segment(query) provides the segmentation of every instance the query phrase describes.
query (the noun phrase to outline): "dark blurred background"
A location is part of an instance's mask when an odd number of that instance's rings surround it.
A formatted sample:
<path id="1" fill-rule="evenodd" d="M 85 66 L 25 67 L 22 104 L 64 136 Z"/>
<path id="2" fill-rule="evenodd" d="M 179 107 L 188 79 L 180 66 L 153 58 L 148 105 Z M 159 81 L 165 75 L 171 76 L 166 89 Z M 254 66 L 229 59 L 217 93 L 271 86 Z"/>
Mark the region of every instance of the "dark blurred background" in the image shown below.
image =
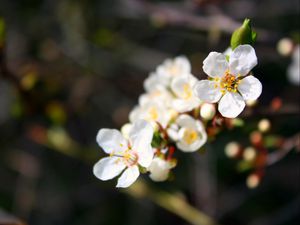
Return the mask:
<path id="1" fill-rule="evenodd" d="M 175 170 L 173 180 L 162 183 L 153 183 L 147 176 L 143 176 L 145 184 L 157 191 L 166 191 L 186 201 L 224 225 L 293 225 L 300 221 L 299 207 L 300 203 L 300 156 L 293 149 L 282 159 L 266 168 L 264 176 L 257 188 L 249 189 L 245 181 L 249 171 L 244 172 L 237 169 L 237 162 L 224 156 L 224 146 L 231 141 L 238 141 L 245 146 L 249 145 L 249 134 L 255 129 L 259 120 L 266 117 L 271 121 L 272 127 L 270 132 L 276 137 L 288 138 L 299 132 L 299 87 L 288 82 L 286 71 L 292 60 L 290 56 L 284 56 L 277 51 L 278 42 L 287 36 L 296 44 L 299 40 L 299 0 L 223 0 L 148 1 L 130 0 L 11 0 L 0 0 L 0 16 L 4 19 L 6 28 L 5 59 L 9 73 L 0 75 L 0 224 L 10 214 L 30 225 L 142 225 L 190 224 L 178 216 L 157 205 L 151 197 L 135 195 L 115 188 L 115 181 L 105 182 L 96 179 L 92 173 L 92 166 L 104 154 L 95 142 L 96 133 L 101 127 L 119 128 L 128 121 L 128 114 L 143 91 L 143 80 L 166 58 L 185 54 L 192 63 L 193 73 L 199 78 L 205 78 L 202 68 L 202 61 L 210 51 L 223 51 L 228 47 L 231 34 L 242 22 L 244 18 L 251 18 L 253 26 L 258 34 L 256 49 L 259 62 L 253 73 L 262 81 L 264 88 L 260 101 L 253 112 L 241 115 L 245 122 L 243 127 L 225 131 L 218 135 L 216 140 L 206 145 L 206 152 L 202 154 L 177 154 L 179 163 Z M 280 101 L 280 111 L 269 111 L 270 103 Z"/>

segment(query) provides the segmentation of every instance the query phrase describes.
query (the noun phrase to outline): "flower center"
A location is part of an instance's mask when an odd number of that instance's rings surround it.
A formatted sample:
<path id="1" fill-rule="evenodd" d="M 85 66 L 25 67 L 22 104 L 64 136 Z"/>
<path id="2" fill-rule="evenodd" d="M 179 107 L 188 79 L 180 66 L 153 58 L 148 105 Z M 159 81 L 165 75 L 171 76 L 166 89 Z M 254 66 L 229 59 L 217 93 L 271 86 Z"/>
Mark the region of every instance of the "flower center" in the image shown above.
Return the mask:
<path id="1" fill-rule="evenodd" d="M 237 76 L 237 77 L 233 75 L 228 71 L 227 70 L 222 78 L 217 78 L 213 79 L 219 84 L 215 84 L 215 88 L 221 87 L 221 92 L 224 94 L 227 92 L 225 91 L 232 92 L 236 93 L 237 91 L 238 86 L 240 82 L 240 76 Z"/>
<path id="2" fill-rule="evenodd" d="M 131 149 L 127 149 L 124 154 L 123 157 L 124 160 L 126 165 L 129 167 L 137 164 L 138 160 L 138 156 L 136 152 L 132 151 Z"/>
<path id="3" fill-rule="evenodd" d="M 151 107 L 148 111 L 148 120 L 152 121 L 156 121 L 158 118 L 158 112 L 156 108 L 155 107 Z"/>
<path id="4" fill-rule="evenodd" d="M 198 133 L 193 129 L 186 128 L 184 131 L 183 135 L 183 139 L 187 144 L 191 144 L 195 142 L 198 138 Z"/>
<path id="5" fill-rule="evenodd" d="M 189 84 L 184 84 L 183 89 L 183 94 L 184 92 L 183 97 L 185 99 L 190 99 L 192 96 L 192 91 Z"/>
<path id="6" fill-rule="evenodd" d="M 128 167 L 130 167 L 137 164 L 138 162 L 138 155 L 132 148 L 130 144 L 129 143 L 127 149 L 123 152 L 115 152 L 114 150 L 110 153 L 110 157 L 112 157 L 114 156 L 119 158 L 116 161 L 116 163 L 118 163 L 122 160 L 126 165 Z M 123 144 L 120 144 L 121 147 L 123 147 Z"/>

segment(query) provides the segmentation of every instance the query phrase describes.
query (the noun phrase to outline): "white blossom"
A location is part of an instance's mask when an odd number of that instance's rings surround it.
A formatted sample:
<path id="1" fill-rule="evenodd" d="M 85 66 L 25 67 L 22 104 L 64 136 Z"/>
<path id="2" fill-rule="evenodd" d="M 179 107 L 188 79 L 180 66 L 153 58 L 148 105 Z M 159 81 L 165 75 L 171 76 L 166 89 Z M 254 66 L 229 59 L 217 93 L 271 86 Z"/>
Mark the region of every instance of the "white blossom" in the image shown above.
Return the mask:
<path id="1" fill-rule="evenodd" d="M 178 117 L 175 122 L 176 126 L 173 127 L 173 130 L 171 129 L 168 130 L 168 134 L 172 134 L 172 135 L 176 142 L 177 147 L 181 150 L 185 152 L 192 152 L 196 151 L 200 148 L 206 143 L 207 139 L 207 135 L 204 127 L 201 121 L 197 120 L 190 116 L 186 114 L 183 114 Z M 177 131 L 177 135 L 175 135 L 176 133 Z"/>
<path id="2" fill-rule="evenodd" d="M 156 122 L 160 123 L 163 127 L 166 127 L 170 119 L 170 113 L 168 109 L 164 103 L 163 102 L 155 101 L 149 101 L 142 105 L 137 106 L 130 112 L 129 117 L 130 122 L 134 122 L 141 119 L 145 120 L 149 122 L 155 127 Z"/>
<path id="3" fill-rule="evenodd" d="M 227 61 L 226 57 L 223 53 L 211 52 L 203 63 L 203 71 L 210 77 L 209 80 L 203 80 L 198 82 L 195 86 L 195 92 L 199 99 L 209 103 L 214 103 L 219 102 L 218 107 L 219 112 L 225 117 L 234 118 L 238 116 L 243 110 L 245 106 L 245 101 L 258 99 L 262 91 L 262 86 L 259 80 L 252 75 L 248 75 L 253 67 L 257 65 L 257 58 L 254 49 L 249 45 L 240 45 L 230 54 L 229 61 Z"/>
<path id="4" fill-rule="evenodd" d="M 118 130 L 112 129 L 100 129 L 96 139 L 99 145 L 109 156 L 101 159 L 94 165 L 93 170 L 94 175 L 101 180 L 109 180 L 119 175 L 123 171 L 124 171 L 118 180 L 117 187 L 126 188 L 136 181 L 140 173 L 139 170 L 138 165 L 147 168 L 151 164 L 154 154 L 151 145 L 153 134 L 153 128 L 149 123 L 143 120 L 140 120 L 134 123 L 130 131 L 128 139 L 124 138 Z"/>
<path id="5" fill-rule="evenodd" d="M 166 59 L 162 64 L 157 67 L 156 72 L 159 80 L 162 84 L 169 85 L 173 78 L 189 74 L 191 73 L 191 66 L 189 61 L 186 57 L 182 56 L 180 56 L 173 59 Z"/>
<path id="6" fill-rule="evenodd" d="M 143 85 L 145 90 L 147 91 L 145 92 L 150 92 L 158 88 L 165 87 L 166 87 L 167 83 L 162 82 L 157 74 L 158 73 L 152 72 L 144 81 Z"/>
<path id="7" fill-rule="evenodd" d="M 148 170 L 150 173 L 150 177 L 153 181 L 162 182 L 160 181 L 165 181 L 168 177 L 170 170 L 170 169 L 174 167 L 171 162 L 165 160 L 159 157 L 155 157 L 152 161 L 149 167 L 148 166 Z"/>
<path id="8" fill-rule="evenodd" d="M 157 86 L 157 87 L 151 90 L 149 90 L 149 92 L 142 94 L 139 98 L 139 105 L 142 106 L 143 106 L 150 102 L 159 102 L 162 104 L 163 104 L 168 107 L 172 105 L 171 104 L 173 99 L 173 97 L 169 90 L 162 86 Z"/>
<path id="9" fill-rule="evenodd" d="M 189 74 L 184 76 L 174 78 L 171 84 L 171 89 L 177 97 L 173 100 L 173 108 L 179 112 L 185 112 L 190 111 L 195 108 L 199 106 L 201 102 L 198 97 L 194 94 L 193 88 L 197 81 L 198 81 L 193 75 Z"/>

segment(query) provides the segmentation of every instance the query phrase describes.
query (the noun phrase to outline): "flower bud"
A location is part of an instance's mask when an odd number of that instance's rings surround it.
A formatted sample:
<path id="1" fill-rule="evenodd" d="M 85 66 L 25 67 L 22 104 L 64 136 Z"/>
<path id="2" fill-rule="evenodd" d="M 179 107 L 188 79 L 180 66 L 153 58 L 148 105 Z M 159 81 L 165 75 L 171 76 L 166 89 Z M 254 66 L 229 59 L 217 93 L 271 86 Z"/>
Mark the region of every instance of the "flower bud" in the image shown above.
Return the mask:
<path id="1" fill-rule="evenodd" d="M 271 126 L 271 124 L 269 120 L 267 119 L 263 119 L 259 121 L 258 126 L 259 132 L 260 130 L 263 134 L 264 133 L 270 130 Z"/>
<path id="2" fill-rule="evenodd" d="M 293 43 L 291 39 L 289 38 L 283 38 L 278 42 L 277 46 L 277 50 L 281 55 L 286 56 L 291 55 L 291 54 L 293 50 Z"/>
<path id="3" fill-rule="evenodd" d="M 256 188 L 259 184 L 261 179 L 260 179 L 259 175 L 255 174 L 250 174 L 247 178 L 246 183 L 249 189 L 250 188 Z"/>
<path id="4" fill-rule="evenodd" d="M 256 150 L 252 147 L 248 147 L 246 148 L 245 148 L 243 152 L 243 156 L 244 160 L 248 161 L 252 161 L 255 157 L 256 155 Z"/>
<path id="5" fill-rule="evenodd" d="M 253 131 L 250 135 L 250 140 L 253 145 L 258 145 L 262 143 L 263 139 L 261 132 L 257 131 Z"/>
<path id="6" fill-rule="evenodd" d="M 150 172 L 150 178 L 154 181 L 155 181 L 159 182 L 164 181 L 168 178 L 169 172 L 172 167 L 170 163 L 167 161 L 158 157 L 157 157 L 153 159 L 151 164 L 148 169 Z"/>
<path id="7" fill-rule="evenodd" d="M 216 112 L 215 106 L 213 104 L 205 103 L 201 106 L 200 113 L 200 115 L 203 119 L 208 120 L 210 120 L 215 116 Z"/>
<path id="8" fill-rule="evenodd" d="M 229 142 L 225 147 L 225 153 L 227 157 L 232 158 L 236 157 L 239 153 L 240 149 L 240 145 L 236 142 Z"/>
<path id="9" fill-rule="evenodd" d="M 233 50 L 240 45 L 247 44 L 253 45 L 256 40 L 256 36 L 257 36 L 256 32 L 253 31 L 252 32 L 250 19 L 245 19 L 242 26 L 235 30 L 232 35 L 231 40 L 231 46 L 232 50 Z"/>

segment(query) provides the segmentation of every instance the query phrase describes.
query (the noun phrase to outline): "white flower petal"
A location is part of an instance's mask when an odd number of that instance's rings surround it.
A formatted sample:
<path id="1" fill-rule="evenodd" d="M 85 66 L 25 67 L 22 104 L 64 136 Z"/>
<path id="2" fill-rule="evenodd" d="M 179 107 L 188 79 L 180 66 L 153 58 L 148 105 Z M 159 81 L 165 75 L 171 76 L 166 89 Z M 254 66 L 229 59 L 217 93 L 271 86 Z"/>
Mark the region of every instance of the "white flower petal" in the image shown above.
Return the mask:
<path id="1" fill-rule="evenodd" d="M 168 137 L 172 139 L 173 141 L 177 141 L 179 139 L 178 130 L 170 128 L 168 128 L 167 131 Z"/>
<path id="2" fill-rule="evenodd" d="M 215 52 L 211 52 L 206 58 L 203 62 L 203 70 L 205 73 L 211 77 L 215 78 L 216 77 L 222 77 L 225 73 L 225 72 L 229 67 L 228 68 L 228 63 L 225 56 L 221 53 Z"/>
<path id="3" fill-rule="evenodd" d="M 135 143 L 136 145 L 137 143 L 140 147 L 140 143 L 141 141 L 144 145 L 148 145 L 151 144 L 152 139 L 154 130 L 150 123 L 144 120 L 139 120 L 135 122 L 132 127 L 129 134 L 130 140 L 134 148 Z"/>
<path id="4" fill-rule="evenodd" d="M 195 77 L 191 74 L 186 74 L 186 75 L 174 78 L 172 82 L 171 83 L 171 89 L 177 96 L 181 98 L 185 98 L 186 97 L 187 91 L 192 90 L 192 88 L 195 84 L 198 81 L 196 77 Z"/>
<path id="5" fill-rule="evenodd" d="M 193 98 L 189 100 L 179 99 L 175 99 L 172 101 L 172 105 L 174 109 L 180 113 L 187 112 L 192 110 L 198 106 L 200 105 L 201 101 L 197 98 Z"/>
<path id="6" fill-rule="evenodd" d="M 135 123 L 134 123 L 129 135 L 132 145 L 132 149 L 137 152 L 138 156 L 138 162 L 141 166 L 145 167 L 149 166 L 152 160 L 154 152 L 153 151 L 151 145 L 154 130 L 150 123 L 149 123 L 144 120 L 140 120 Z"/>
<path id="7" fill-rule="evenodd" d="M 231 47 L 228 47 L 223 53 L 224 55 L 230 57 L 230 56 L 232 53 L 233 52 Z"/>
<path id="8" fill-rule="evenodd" d="M 174 63 L 180 68 L 183 74 L 189 74 L 191 71 L 191 65 L 187 57 L 183 56 L 179 56 L 174 59 Z"/>
<path id="9" fill-rule="evenodd" d="M 239 85 L 238 86 L 238 90 L 244 99 L 245 100 L 255 100 L 261 95 L 262 89 L 262 85 L 260 81 L 256 78 L 253 76 L 251 75 L 246 77 L 241 80 Z"/>
<path id="10" fill-rule="evenodd" d="M 230 56 L 229 63 L 230 73 L 237 76 L 238 75 L 244 76 L 248 74 L 251 70 L 251 69 L 257 65 L 257 59 L 256 54 L 254 48 L 250 45 L 240 45 L 234 50 Z"/>
<path id="11" fill-rule="evenodd" d="M 190 127 L 194 128 L 196 127 L 195 124 L 195 119 L 189 115 L 185 114 L 183 114 L 179 116 L 176 120 L 176 124 L 180 126 L 181 127 Z"/>
<path id="12" fill-rule="evenodd" d="M 220 99 L 222 95 L 220 88 L 215 88 L 216 82 L 214 81 L 206 80 L 202 80 L 198 82 L 197 82 L 194 88 L 195 95 L 201 100 L 205 102 L 212 103 L 218 102 Z"/>
<path id="13" fill-rule="evenodd" d="M 164 181 L 168 178 L 169 172 L 171 168 L 171 167 L 170 163 L 160 158 L 156 157 L 157 158 L 154 158 L 151 164 L 148 168 L 148 169 L 150 172 L 150 178 L 154 181 L 159 182 Z"/>
<path id="14" fill-rule="evenodd" d="M 141 108 L 140 106 L 136 106 L 130 111 L 129 116 L 129 120 L 132 124 L 133 123 L 138 120 L 141 113 Z"/>
<path id="15" fill-rule="evenodd" d="M 128 187 L 135 182 L 138 177 L 140 173 L 138 167 L 139 166 L 134 166 L 127 168 L 120 177 L 119 176 L 118 182 L 116 187 L 121 188 L 126 188 Z"/>
<path id="16" fill-rule="evenodd" d="M 202 123 L 198 120 L 196 120 L 192 117 L 188 115 L 184 114 L 185 115 L 181 115 L 177 118 L 176 122 L 181 128 L 178 133 L 178 137 L 177 147 L 184 152 L 193 152 L 197 150 L 205 144 L 207 140 L 207 135 L 204 127 Z M 186 129 L 191 129 L 197 132 L 197 139 L 192 142 L 193 143 L 188 143 L 183 139 Z"/>
<path id="17" fill-rule="evenodd" d="M 227 92 L 221 99 L 218 106 L 218 109 L 222 116 L 229 118 L 234 118 L 238 116 L 243 110 L 245 106 L 245 104 L 244 100 L 241 95 L 237 93 Z"/>
<path id="18" fill-rule="evenodd" d="M 97 135 L 96 140 L 101 148 L 108 154 L 109 154 L 112 152 L 122 152 L 126 150 L 127 146 L 127 141 L 118 130 L 114 129 L 100 129 Z"/>
<path id="19" fill-rule="evenodd" d="M 138 155 L 138 162 L 141 166 L 146 167 L 148 167 L 151 163 L 153 159 L 154 154 L 153 147 L 152 149 L 151 145 L 146 146 L 148 147 L 143 147 L 143 149 L 138 149 L 137 153 Z"/>
<path id="20" fill-rule="evenodd" d="M 93 170 L 94 175 L 99 179 L 105 181 L 113 178 L 120 174 L 125 168 L 126 166 L 122 160 L 118 157 L 105 157 L 100 160 L 94 165 Z"/>
<path id="21" fill-rule="evenodd" d="M 145 79 L 144 84 L 144 89 L 148 92 L 149 92 L 161 85 L 162 85 L 157 74 L 155 73 L 150 73 L 150 75 Z"/>
<path id="22" fill-rule="evenodd" d="M 197 140 L 193 143 L 192 144 L 188 144 L 184 142 L 180 141 L 182 142 L 177 142 L 176 145 L 178 148 L 179 149 L 184 152 L 194 152 L 200 149 L 200 147 L 201 147 L 205 144 L 206 140 L 199 139 Z"/>
<path id="23" fill-rule="evenodd" d="M 182 56 L 171 59 L 166 59 L 162 64 L 158 66 L 156 72 L 158 75 L 160 83 L 164 83 L 165 85 L 169 85 L 173 78 L 176 77 L 182 76 L 190 73 L 191 71 L 191 66 L 189 61 L 186 57 Z"/>

